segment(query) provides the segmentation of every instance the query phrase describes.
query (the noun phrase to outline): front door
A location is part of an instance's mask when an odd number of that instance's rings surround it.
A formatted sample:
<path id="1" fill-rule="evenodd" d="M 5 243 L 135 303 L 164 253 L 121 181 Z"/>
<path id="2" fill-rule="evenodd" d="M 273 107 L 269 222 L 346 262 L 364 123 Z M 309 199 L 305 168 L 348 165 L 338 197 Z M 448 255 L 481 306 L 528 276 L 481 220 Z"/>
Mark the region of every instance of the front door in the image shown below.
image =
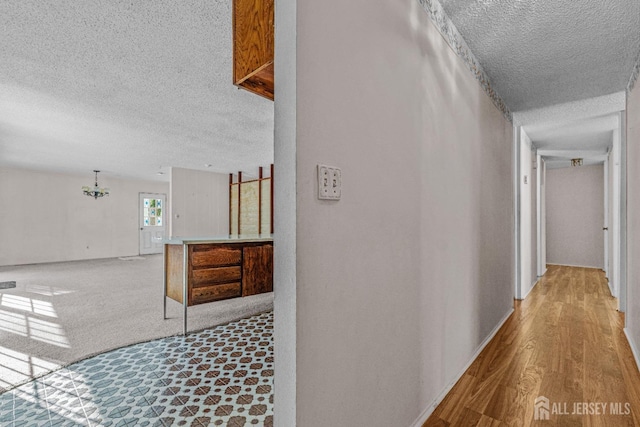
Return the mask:
<path id="1" fill-rule="evenodd" d="M 164 212 L 166 198 L 166 194 L 140 193 L 139 198 L 140 221 L 139 223 L 140 237 L 139 235 L 140 254 L 149 254 L 162 253 L 163 247 L 162 240 L 165 236 L 165 229 L 166 225 Z"/>

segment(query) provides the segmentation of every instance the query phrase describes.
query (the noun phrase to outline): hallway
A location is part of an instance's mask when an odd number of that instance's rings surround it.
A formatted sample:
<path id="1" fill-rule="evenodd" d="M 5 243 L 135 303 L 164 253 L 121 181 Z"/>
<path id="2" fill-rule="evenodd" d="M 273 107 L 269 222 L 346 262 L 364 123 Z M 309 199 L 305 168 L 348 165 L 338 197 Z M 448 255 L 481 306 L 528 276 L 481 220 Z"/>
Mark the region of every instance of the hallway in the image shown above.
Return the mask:
<path id="1" fill-rule="evenodd" d="M 436 409 L 423 426 L 518 426 L 541 425 L 576 426 L 640 426 L 640 375 L 635 365 L 632 352 L 623 331 L 623 316 L 616 311 L 616 300 L 611 295 L 602 270 L 549 265 L 545 275 L 527 298 L 515 303 L 515 311 Z M 534 403 L 539 396 L 549 398 L 549 421 L 534 421 Z M 582 413 L 600 412 L 586 415 L 577 414 L 580 409 Z"/>

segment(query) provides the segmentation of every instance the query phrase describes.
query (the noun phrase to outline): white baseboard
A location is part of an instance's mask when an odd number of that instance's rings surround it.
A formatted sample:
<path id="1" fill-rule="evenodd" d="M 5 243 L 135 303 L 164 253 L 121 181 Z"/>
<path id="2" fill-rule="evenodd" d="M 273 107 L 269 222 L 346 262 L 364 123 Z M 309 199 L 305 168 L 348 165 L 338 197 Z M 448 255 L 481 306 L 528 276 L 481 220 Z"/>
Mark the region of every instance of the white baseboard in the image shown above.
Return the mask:
<path id="1" fill-rule="evenodd" d="M 579 265 L 567 264 L 549 263 L 548 261 L 547 265 L 562 266 L 572 267 L 583 268 L 595 269 L 599 269 L 604 271 L 602 266 L 591 266 Z"/>
<path id="2" fill-rule="evenodd" d="M 440 394 L 418 417 L 410 427 L 421 427 L 454 386 L 464 374 L 486 346 L 494 337 L 514 311 L 512 307 L 507 314 L 503 317 L 497 325 L 483 341 L 468 362 L 450 384 L 446 386 L 444 390 Z"/>
<path id="3" fill-rule="evenodd" d="M 530 288 L 525 295 L 521 298 L 522 300 L 526 299 L 526 298 L 531 292 L 538 283 L 539 283 L 540 279 L 539 278 L 533 283 L 532 284 Z"/>
<path id="4" fill-rule="evenodd" d="M 633 354 L 636 365 L 639 370 L 640 368 L 640 362 L 639 353 L 636 346 L 634 341 L 631 337 L 628 331 L 628 328 L 625 327 L 623 330 Z"/>
<path id="5" fill-rule="evenodd" d="M 607 279 L 607 284 L 609 289 L 612 296 L 617 298 L 617 296 L 615 295 L 611 280 L 610 281 L 608 277 Z"/>

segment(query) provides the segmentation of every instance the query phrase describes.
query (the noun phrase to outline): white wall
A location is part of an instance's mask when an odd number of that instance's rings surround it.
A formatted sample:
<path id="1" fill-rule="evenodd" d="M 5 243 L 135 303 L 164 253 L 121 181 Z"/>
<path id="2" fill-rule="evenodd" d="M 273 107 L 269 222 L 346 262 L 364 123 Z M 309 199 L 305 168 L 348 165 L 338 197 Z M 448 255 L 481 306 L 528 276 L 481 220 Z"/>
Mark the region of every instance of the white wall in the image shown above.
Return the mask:
<path id="1" fill-rule="evenodd" d="M 533 287 L 537 280 L 537 170 L 533 169 L 533 162 L 536 157 L 535 150 L 531 142 L 531 140 L 522 128 L 520 131 L 521 138 L 520 145 L 520 196 L 521 204 L 520 209 L 521 221 L 520 225 L 521 229 L 520 236 L 521 250 L 520 248 L 521 266 L 521 292 L 518 298 L 525 298 Z"/>
<path id="2" fill-rule="evenodd" d="M 276 359 L 289 356 L 289 366 L 276 365 L 276 426 L 408 426 L 428 413 L 438 398 L 459 375 L 488 336 L 513 307 L 513 252 L 512 129 L 435 28 L 417 1 L 394 0 L 374 5 L 364 0 L 320 2 L 299 2 L 278 12 L 276 41 L 281 48 L 287 44 L 294 52 L 276 51 L 278 91 L 276 106 L 276 180 L 295 179 L 284 189 L 276 183 L 276 320 L 281 315 L 295 319 L 295 332 L 276 322 Z M 336 202 L 316 200 L 316 166 L 319 162 L 342 168 L 342 199 Z"/>
<path id="3" fill-rule="evenodd" d="M 172 217 L 170 235 L 174 237 L 208 237 L 225 236 L 229 234 L 229 176 L 225 174 L 207 172 L 173 167 L 171 171 L 170 197 Z"/>
<path id="4" fill-rule="evenodd" d="M 90 172 L 85 175 L 74 175 L 1 167 L 0 172 L 0 265 L 13 265 L 139 255 L 139 192 L 169 193 L 169 183 L 118 179 L 102 172 L 99 176 L 99 185 L 110 188 L 112 195 L 95 200 L 82 194 L 81 186 L 94 185 L 94 175 Z"/>
<path id="5" fill-rule="evenodd" d="M 638 363 L 638 344 L 640 344 L 640 84 L 636 84 L 635 88 L 630 94 L 627 102 L 626 119 L 627 155 L 627 232 L 627 295 L 626 332 Z"/>
<path id="6" fill-rule="evenodd" d="M 546 206 L 547 224 L 547 263 L 554 264 L 603 268 L 604 258 L 604 246 L 602 229 L 604 221 L 604 171 L 603 164 L 599 165 L 552 169 L 547 170 Z"/>

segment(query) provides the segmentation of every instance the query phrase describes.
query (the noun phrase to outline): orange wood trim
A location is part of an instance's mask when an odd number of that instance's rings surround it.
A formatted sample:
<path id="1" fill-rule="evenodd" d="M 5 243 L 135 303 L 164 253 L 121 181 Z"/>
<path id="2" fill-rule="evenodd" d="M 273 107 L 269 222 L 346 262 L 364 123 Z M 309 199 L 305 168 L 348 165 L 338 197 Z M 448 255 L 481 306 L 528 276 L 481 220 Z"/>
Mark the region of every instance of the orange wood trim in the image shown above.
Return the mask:
<path id="1" fill-rule="evenodd" d="M 241 187 L 242 179 L 242 173 L 240 170 L 238 173 L 238 211 L 237 215 L 238 219 L 238 224 L 237 228 L 238 232 L 238 236 L 240 236 L 241 232 L 241 211 L 240 213 L 241 207 L 241 191 L 242 185 Z"/>
<path id="2" fill-rule="evenodd" d="M 236 3 L 240 0 L 232 0 L 232 34 L 233 39 L 232 44 L 233 44 L 232 49 L 232 62 L 233 66 L 232 75 L 232 81 L 235 86 L 236 83 L 236 61 L 237 55 L 236 50 L 238 47 L 236 41 L 237 34 L 236 27 L 236 9 L 237 5 Z"/>
<path id="3" fill-rule="evenodd" d="M 274 64 L 273 60 L 266 63 L 247 75 L 236 81 L 233 83 L 237 86 L 241 86 L 245 81 L 254 77 L 259 74 L 266 69 Z"/>
<path id="4" fill-rule="evenodd" d="M 238 85 L 237 87 L 248 91 L 252 93 L 263 97 L 272 101 L 274 101 L 275 97 L 273 88 L 274 84 L 272 76 L 265 70 L 257 75 L 250 79 L 245 80 L 242 84 Z M 273 67 L 272 66 L 266 70 L 273 71 Z"/>
<path id="5" fill-rule="evenodd" d="M 270 193 L 270 208 L 271 234 L 275 233 L 274 232 L 274 164 L 270 164 L 270 180 L 271 178 L 270 185 L 271 188 Z"/>
<path id="6" fill-rule="evenodd" d="M 232 198 L 233 174 L 231 172 L 229 175 L 229 236 L 231 236 L 232 232 L 232 204 L 231 206 Z"/>
<path id="7" fill-rule="evenodd" d="M 262 214 L 262 189 L 263 171 L 263 167 L 259 167 L 258 199 L 258 235 L 262 235 L 262 226 L 261 222 Z"/>

